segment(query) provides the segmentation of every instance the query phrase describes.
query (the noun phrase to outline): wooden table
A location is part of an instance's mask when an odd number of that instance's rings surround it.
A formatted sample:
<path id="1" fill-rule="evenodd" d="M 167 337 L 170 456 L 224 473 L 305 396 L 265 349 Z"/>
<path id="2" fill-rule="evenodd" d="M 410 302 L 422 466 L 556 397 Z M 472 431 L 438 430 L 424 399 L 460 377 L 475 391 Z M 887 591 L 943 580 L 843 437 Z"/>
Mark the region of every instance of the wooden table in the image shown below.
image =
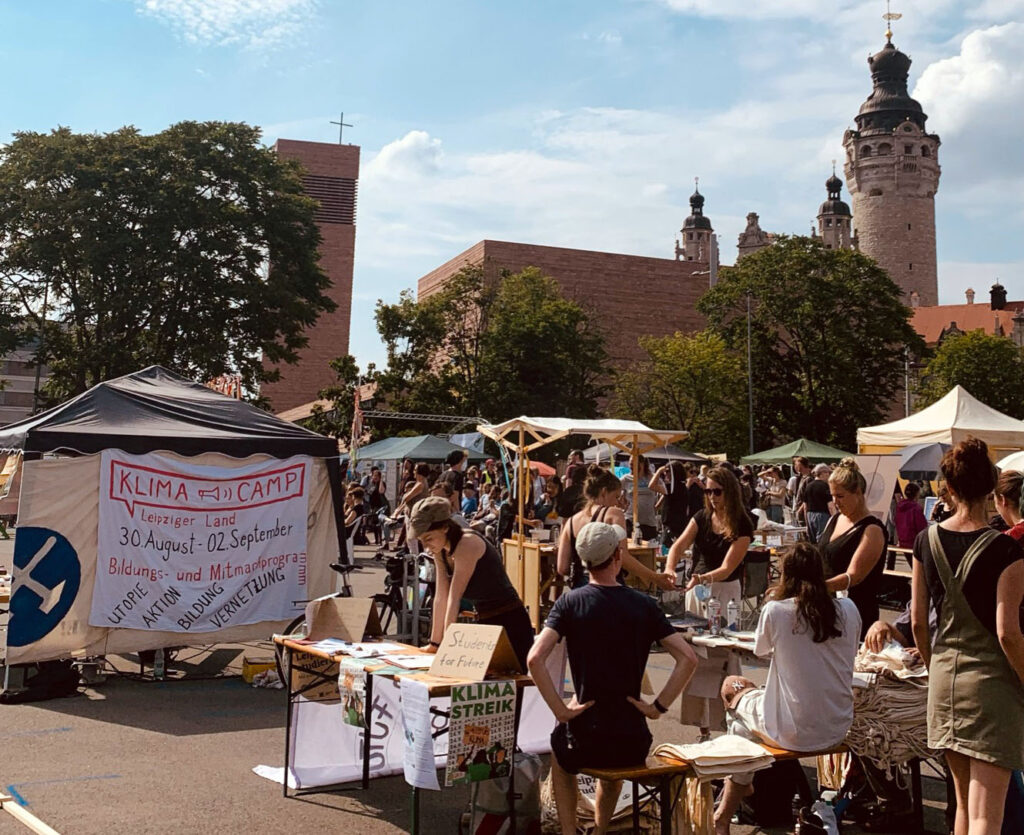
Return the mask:
<path id="1" fill-rule="evenodd" d="M 307 694 L 324 694 L 331 688 L 338 693 L 338 671 L 336 665 L 348 655 L 342 652 L 326 652 L 294 639 L 275 635 L 273 641 L 283 650 L 285 658 L 285 689 L 287 696 L 283 793 L 285 798 L 289 797 L 288 788 L 293 710 L 296 699 Z M 382 660 L 379 665 L 365 667 L 366 683 L 364 702 L 364 716 L 361 789 L 369 788 L 371 747 L 369 736 L 373 721 L 373 683 L 375 671 L 391 666 Z M 476 683 L 475 681 L 441 677 L 425 672 L 411 672 L 404 677 L 423 682 L 431 698 L 449 696 L 454 686 Z M 534 684 L 529 676 L 509 674 L 501 679 L 515 682 L 518 692 L 515 723 L 518 729 L 523 689 Z M 511 831 L 515 831 L 514 781 L 515 777 L 515 752 L 514 747 L 510 755 L 509 802 Z M 412 786 L 411 821 L 411 832 L 419 833 L 419 789 Z M 305 790 L 296 790 L 293 796 L 332 790 L 333 786 L 320 786 Z M 427 654 L 417 647 L 399 644 L 401 654 Z M 382 674 L 384 678 L 397 679 L 396 674 Z"/>

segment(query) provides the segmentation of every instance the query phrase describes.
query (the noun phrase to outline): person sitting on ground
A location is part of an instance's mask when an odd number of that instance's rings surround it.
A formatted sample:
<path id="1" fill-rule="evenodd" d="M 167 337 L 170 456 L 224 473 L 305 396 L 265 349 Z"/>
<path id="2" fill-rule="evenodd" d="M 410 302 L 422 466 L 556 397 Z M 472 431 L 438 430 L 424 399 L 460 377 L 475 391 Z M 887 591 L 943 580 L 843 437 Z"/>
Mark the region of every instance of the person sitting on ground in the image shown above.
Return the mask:
<path id="1" fill-rule="evenodd" d="M 432 496 L 418 502 L 413 508 L 409 521 L 410 535 L 416 537 L 434 561 L 436 583 L 430 641 L 426 651 L 436 653 L 448 627 L 457 621 L 464 599 L 476 609 L 478 623 L 503 626 L 522 669 L 526 669 L 527 654 L 534 640 L 534 633 L 527 611 L 505 572 L 501 556 L 496 546 L 474 531 L 462 528 L 452 520 L 450 503 L 441 496 Z"/>
<path id="2" fill-rule="evenodd" d="M 782 554 L 780 580 L 762 611 L 755 635 L 755 655 L 772 657 L 764 688 L 741 676 L 727 676 L 722 688 L 729 732 L 775 747 L 801 752 L 827 750 L 842 742 L 853 722 L 853 673 L 861 629 L 860 615 L 851 599 L 833 599 L 827 589 L 819 550 L 809 543 L 799 542 Z M 715 813 L 715 835 L 729 835 L 731 819 L 743 798 L 752 793 L 753 773 L 731 775 Z"/>
<path id="3" fill-rule="evenodd" d="M 928 746 L 943 751 L 952 774 L 957 800 L 956 835 L 1000 832 L 1011 771 L 1024 769 L 1024 639 L 1019 613 L 1024 595 L 1024 552 L 1015 540 L 988 527 L 986 503 L 998 480 L 986 443 L 971 436 L 946 452 L 940 466 L 956 514 L 921 534 L 915 543 L 912 582 L 912 626 L 917 646 L 929 670 L 928 703 Z M 939 622 L 933 643 L 928 639 L 928 607 L 934 603 Z"/>
<path id="4" fill-rule="evenodd" d="M 1002 472 L 993 491 L 996 510 L 1008 527 L 1005 533 L 1020 543 L 1024 539 L 1024 523 L 1020 509 L 1023 477 L 1021 472 L 1008 470 Z"/>
<path id="5" fill-rule="evenodd" d="M 479 506 L 479 501 L 476 495 L 476 489 L 472 484 L 467 483 L 463 490 L 463 495 L 461 505 L 461 513 L 467 520 L 472 518 L 476 513 Z"/>
<path id="6" fill-rule="evenodd" d="M 904 491 L 904 498 L 898 502 L 895 512 L 895 525 L 899 548 L 912 548 L 918 534 L 929 526 L 918 499 L 921 491 L 919 485 L 914 482 L 908 482 Z"/>
<path id="7" fill-rule="evenodd" d="M 351 487 L 346 494 L 346 510 L 344 523 L 345 525 L 346 539 L 351 537 L 358 519 L 365 515 L 366 507 L 364 502 L 365 492 L 363 487 Z M 361 545 L 368 543 L 365 535 L 359 537 L 358 532 L 354 544 Z"/>
<path id="8" fill-rule="evenodd" d="M 752 540 L 755 524 L 743 505 L 738 481 L 729 468 L 715 466 L 707 472 L 704 490 L 704 507 L 691 519 L 682 535 L 674 542 L 667 556 L 666 574 L 674 579 L 676 569 L 686 550 L 693 547 L 693 573 L 686 588 L 691 593 L 697 585 L 710 584 L 712 596 L 720 601 L 724 613 L 729 601 L 741 602 L 740 578 L 742 574 L 742 563 Z M 686 607 L 688 611 L 700 613 L 701 605 L 694 594 L 687 596 Z"/>
<path id="9" fill-rule="evenodd" d="M 567 835 L 576 833 L 577 775 L 582 768 L 616 768 L 644 764 L 652 739 L 646 720 L 658 720 L 688 684 L 697 666 L 694 651 L 673 628 L 652 598 L 618 583 L 626 535 L 621 526 L 591 521 L 582 527 L 576 539 L 576 551 L 589 572 L 589 584 L 565 593 L 555 603 L 528 658 L 529 674 L 559 723 L 551 736 L 552 783 L 562 832 Z M 657 640 L 673 659 L 673 668 L 664 687 L 651 704 L 641 698 L 641 686 L 651 646 Z M 545 663 L 561 638 L 566 640 L 569 667 L 576 695 L 565 705 Z M 595 833 L 606 833 L 621 787 L 621 781 L 599 781 L 596 794 Z"/>
<path id="10" fill-rule="evenodd" d="M 620 526 L 625 532 L 625 518 L 619 504 L 622 489 L 620 481 L 614 474 L 593 463 L 589 468 L 583 491 L 588 501 L 583 509 L 572 516 L 563 528 L 560 536 L 557 557 L 557 570 L 560 575 L 568 578 L 570 588 L 578 588 L 587 584 L 588 580 L 576 546 L 576 539 L 583 527 L 590 522 L 601 521 Z M 667 590 L 674 588 L 675 577 L 658 573 L 642 564 L 624 549 L 622 561 L 625 570 L 650 584 Z"/>
<path id="11" fill-rule="evenodd" d="M 832 517 L 822 533 L 819 543 L 825 562 L 829 591 L 834 592 L 846 591 L 857 606 L 864 631 L 879 618 L 878 596 L 885 565 L 884 556 L 887 549 L 887 534 L 884 524 L 869 512 L 865 498 L 866 481 L 854 457 L 843 458 L 828 479 L 837 514 Z"/>
<path id="12" fill-rule="evenodd" d="M 558 509 L 563 488 L 561 480 L 556 476 L 551 476 L 546 480 L 544 489 L 535 505 L 535 516 L 546 528 L 559 524 L 560 520 Z"/>

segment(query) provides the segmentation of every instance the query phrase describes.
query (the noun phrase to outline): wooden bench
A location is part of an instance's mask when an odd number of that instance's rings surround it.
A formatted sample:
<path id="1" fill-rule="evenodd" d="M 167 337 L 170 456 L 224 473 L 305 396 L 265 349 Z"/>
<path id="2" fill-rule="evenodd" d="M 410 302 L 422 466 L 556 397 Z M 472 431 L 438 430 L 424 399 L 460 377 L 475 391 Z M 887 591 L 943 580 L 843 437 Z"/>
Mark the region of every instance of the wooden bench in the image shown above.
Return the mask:
<path id="1" fill-rule="evenodd" d="M 629 781 L 632 785 L 632 822 L 634 831 L 639 831 L 640 813 L 640 785 L 651 788 L 657 805 L 662 835 L 670 835 L 674 808 L 679 799 L 679 794 L 671 798 L 671 783 L 674 778 L 693 776 L 693 771 L 689 762 L 656 755 L 647 756 L 645 765 L 620 768 L 582 768 L 581 773 L 598 780 L 615 781 Z M 826 750 L 810 752 L 798 752 L 775 748 L 762 744 L 766 751 L 774 757 L 777 763 L 791 763 L 802 805 L 810 805 L 815 799 L 806 776 L 799 764 L 800 759 L 845 752 L 849 750 L 844 743 Z M 912 775 L 916 773 L 916 781 L 914 785 L 915 813 L 920 795 L 920 768 L 915 772 L 912 765 Z"/>

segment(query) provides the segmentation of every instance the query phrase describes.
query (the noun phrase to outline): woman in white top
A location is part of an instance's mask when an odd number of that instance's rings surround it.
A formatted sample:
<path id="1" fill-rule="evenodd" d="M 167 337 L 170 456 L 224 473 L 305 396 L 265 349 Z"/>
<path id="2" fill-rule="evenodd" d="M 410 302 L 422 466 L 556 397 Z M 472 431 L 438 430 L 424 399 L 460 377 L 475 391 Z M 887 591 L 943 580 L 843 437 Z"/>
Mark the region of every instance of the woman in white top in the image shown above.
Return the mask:
<path id="1" fill-rule="evenodd" d="M 730 676 L 723 682 L 722 697 L 727 709 L 729 732 L 773 746 L 795 751 L 819 751 L 833 747 L 843 741 L 853 720 L 852 672 L 862 627 L 856 605 L 848 598 L 833 600 L 826 586 L 820 553 L 811 543 L 798 543 L 782 556 L 780 580 L 769 603 L 763 609 L 756 632 L 755 655 L 772 657 L 766 683 L 762 689 L 741 676 Z M 716 835 L 728 835 L 730 819 L 743 798 L 752 793 L 753 773 L 731 775 L 715 814 Z"/>

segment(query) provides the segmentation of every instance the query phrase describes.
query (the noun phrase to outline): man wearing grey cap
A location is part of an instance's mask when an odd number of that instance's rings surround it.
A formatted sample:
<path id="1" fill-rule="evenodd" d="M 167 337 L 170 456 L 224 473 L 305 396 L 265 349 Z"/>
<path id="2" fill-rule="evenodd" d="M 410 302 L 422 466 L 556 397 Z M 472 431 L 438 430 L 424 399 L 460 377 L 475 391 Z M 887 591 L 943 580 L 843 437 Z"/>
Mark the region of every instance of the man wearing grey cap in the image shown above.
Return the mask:
<path id="1" fill-rule="evenodd" d="M 584 767 L 613 768 L 643 764 L 653 741 L 645 720 L 657 720 L 686 687 L 698 664 L 692 649 L 672 627 L 653 599 L 615 581 L 622 566 L 620 546 L 627 536 L 621 526 L 592 521 L 582 528 L 576 539 L 577 552 L 590 573 L 590 583 L 563 595 L 555 604 L 529 654 L 528 667 L 534 683 L 559 722 L 552 734 L 552 781 L 562 833 L 575 833 L 578 792 L 575 775 Z M 651 645 L 658 640 L 676 662 L 667 682 L 652 704 L 641 700 L 641 685 Z M 566 704 L 562 701 L 544 663 L 562 637 L 566 639 L 569 664 L 576 695 Z M 598 834 L 606 831 L 621 788 L 621 781 L 599 781 L 596 799 L 595 821 Z"/>

